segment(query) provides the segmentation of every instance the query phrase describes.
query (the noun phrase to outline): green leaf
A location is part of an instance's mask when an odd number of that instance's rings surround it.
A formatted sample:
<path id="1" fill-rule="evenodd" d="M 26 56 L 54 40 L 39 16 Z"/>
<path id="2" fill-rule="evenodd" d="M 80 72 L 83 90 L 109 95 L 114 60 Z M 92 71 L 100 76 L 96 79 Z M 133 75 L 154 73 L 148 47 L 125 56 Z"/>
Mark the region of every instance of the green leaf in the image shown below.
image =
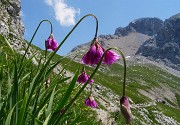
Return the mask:
<path id="1" fill-rule="evenodd" d="M 22 79 L 21 77 L 21 82 L 23 82 L 23 80 L 27 78 L 31 73 L 27 73 Z"/>
<path id="2" fill-rule="evenodd" d="M 0 110 L 1 108 L 1 95 L 2 85 L 3 73 L 3 66 L 0 71 Z"/>
<path id="3" fill-rule="evenodd" d="M 17 70 L 18 66 L 17 68 L 17 63 L 15 60 L 14 65 L 14 69 L 13 84 L 13 92 L 11 97 L 12 101 L 12 106 L 14 106 L 19 100 L 19 89 L 18 82 L 19 82 L 18 79 L 19 81 L 18 76 L 18 68 Z M 15 110 L 16 115 L 14 115 L 13 120 L 15 120 L 17 123 L 17 118 L 18 114 L 19 110 L 18 112 L 18 107 L 16 107 L 16 112 Z"/>
<path id="4" fill-rule="evenodd" d="M 33 114 L 35 118 L 37 116 L 41 109 L 43 109 L 43 108 L 47 103 L 47 102 L 49 99 L 51 95 L 51 93 L 48 93 L 46 97 L 44 97 L 44 100 L 42 100 L 34 114 Z"/>
<path id="5" fill-rule="evenodd" d="M 80 119 L 80 115 L 78 116 L 77 116 L 75 120 L 70 124 L 68 125 L 76 125 L 76 124 L 79 120 Z"/>
<path id="6" fill-rule="evenodd" d="M 52 109 L 53 99 L 54 99 L 55 89 L 57 87 L 54 87 L 54 88 L 51 95 L 48 107 L 46 114 L 47 117 L 50 113 Z"/>
<path id="7" fill-rule="evenodd" d="M 62 109 L 65 105 L 69 98 L 72 92 L 77 80 L 79 72 L 79 67 L 78 70 L 77 70 L 75 75 L 72 80 L 64 96 L 60 103 L 56 109 L 56 112 L 60 111 L 60 109 Z"/>
<path id="8" fill-rule="evenodd" d="M 26 93 L 22 103 L 18 117 L 17 125 L 24 125 L 23 121 L 24 119 L 25 112 L 27 107 L 26 107 L 28 96 L 28 94 Z"/>
<path id="9" fill-rule="evenodd" d="M 0 41 L 2 41 L 3 43 L 3 41 L 8 45 L 12 52 L 14 52 L 14 51 L 9 42 L 4 36 L 0 35 Z"/>
<path id="10" fill-rule="evenodd" d="M 9 113 L 5 122 L 5 125 L 10 125 L 11 119 L 14 109 L 17 105 L 20 101 L 21 102 L 20 100 L 18 103 L 16 103 Z"/>
<path id="11" fill-rule="evenodd" d="M 43 92 L 40 96 L 39 98 L 41 99 L 42 98 L 48 93 L 46 92 L 52 91 L 53 88 L 61 83 L 64 83 L 62 82 L 66 81 L 72 77 L 67 77 L 65 78 L 64 78 L 57 82 L 52 83 L 54 82 L 51 83 L 53 84 L 49 84 L 51 85 L 44 91 Z M 56 95 L 56 94 L 55 93 L 55 95 Z"/>
<path id="12" fill-rule="evenodd" d="M 20 77 L 24 70 L 24 68 L 26 68 L 28 64 L 32 62 L 32 60 L 36 55 L 38 53 L 36 53 L 28 59 L 27 58 L 26 62 L 22 63 L 21 64 L 19 67 L 18 73 L 20 74 L 18 74 L 19 76 Z"/>
<path id="13" fill-rule="evenodd" d="M 50 112 L 48 116 L 46 119 L 43 124 L 44 125 L 48 125 L 48 122 L 50 118 L 51 114 Z"/>

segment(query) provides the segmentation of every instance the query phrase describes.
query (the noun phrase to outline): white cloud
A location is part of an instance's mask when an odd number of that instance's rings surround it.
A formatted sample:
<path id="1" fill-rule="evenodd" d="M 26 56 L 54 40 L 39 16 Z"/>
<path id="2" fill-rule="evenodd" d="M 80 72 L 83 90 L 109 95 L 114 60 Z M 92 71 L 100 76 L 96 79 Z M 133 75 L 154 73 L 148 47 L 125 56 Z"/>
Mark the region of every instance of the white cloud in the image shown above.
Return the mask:
<path id="1" fill-rule="evenodd" d="M 70 26 L 75 24 L 75 16 L 80 14 L 80 10 L 79 8 L 75 9 L 74 7 L 68 6 L 65 2 L 65 0 L 45 0 L 45 1 L 47 4 L 48 5 L 52 7 L 53 7 L 54 11 L 55 19 L 60 22 L 60 25 L 65 26 Z"/>
<path id="2" fill-rule="evenodd" d="M 46 4 L 50 6 L 54 5 L 53 4 L 52 0 L 45 0 Z"/>

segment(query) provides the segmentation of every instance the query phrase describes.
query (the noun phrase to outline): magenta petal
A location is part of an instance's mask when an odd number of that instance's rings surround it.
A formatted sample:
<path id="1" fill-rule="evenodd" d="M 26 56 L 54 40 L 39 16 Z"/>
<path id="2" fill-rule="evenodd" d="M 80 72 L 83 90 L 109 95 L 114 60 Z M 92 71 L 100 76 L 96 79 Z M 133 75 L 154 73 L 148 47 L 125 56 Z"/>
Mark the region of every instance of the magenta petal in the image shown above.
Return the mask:
<path id="1" fill-rule="evenodd" d="M 82 63 L 89 65 L 94 65 L 98 64 L 98 63 L 100 60 L 104 52 L 102 47 L 101 47 L 99 43 L 95 43 L 92 45 L 91 46 L 88 52 L 84 55 L 82 59 Z"/>
<path id="2" fill-rule="evenodd" d="M 92 78 L 89 83 L 90 84 L 92 84 L 94 81 Z"/>
<path id="3" fill-rule="evenodd" d="M 92 107 L 93 108 L 97 108 L 98 106 L 98 104 L 97 104 L 92 96 L 88 97 L 85 101 L 85 105 L 88 106 Z"/>
<path id="4" fill-rule="evenodd" d="M 80 83 L 85 83 L 88 79 L 89 77 L 88 76 L 85 72 L 81 72 L 83 73 L 79 76 L 77 81 Z"/>
<path id="5" fill-rule="evenodd" d="M 110 50 L 108 51 L 107 52 L 104 59 L 104 63 L 107 63 L 105 64 L 110 65 L 117 61 L 118 58 L 119 60 L 120 56 L 114 52 Z"/>
<path id="6" fill-rule="evenodd" d="M 91 65 L 91 61 L 90 52 L 88 51 L 83 57 L 81 62 L 88 65 Z"/>
<path id="7" fill-rule="evenodd" d="M 54 51 L 57 49 L 58 45 L 57 41 L 54 39 L 52 39 L 51 45 L 51 49 Z"/>
<path id="8" fill-rule="evenodd" d="M 96 108 L 98 107 L 98 105 L 93 99 L 91 102 L 91 107 Z"/>
<path id="9" fill-rule="evenodd" d="M 52 37 L 51 35 L 46 41 L 46 43 L 45 41 L 46 49 L 48 49 L 49 51 L 49 49 L 53 50 L 53 51 L 57 49 L 58 45 L 57 41 L 53 38 Z"/>
<path id="10" fill-rule="evenodd" d="M 89 48 L 91 49 L 89 50 L 91 58 L 93 58 L 96 53 L 96 47 L 97 46 L 93 45 Z"/>
<path id="11" fill-rule="evenodd" d="M 95 58 L 96 51 L 96 47 L 97 46 L 93 45 L 89 48 L 91 49 L 84 55 L 82 59 L 82 63 L 89 65 L 90 65 L 94 64 L 92 63 L 94 56 Z"/>
<path id="12" fill-rule="evenodd" d="M 82 83 L 84 83 L 88 81 L 89 77 L 86 73 L 85 69 L 83 68 L 82 72 L 78 77 L 77 82 Z M 89 82 L 89 84 L 93 83 L 94 81 L 92 78 Z"/>
<path id="13" fill-rule="evenodd" d="M 104 52 L 102 48 L 103 47 L 98 47 L 96 51 L 96 53 L 93 59 L 93 64 L 98 64 Z"/>
<path id="14" fill-rule="evenodd" d="M 85 104 L 86 106 L 90 106 L 91 104 L 91 102 L 89 98 L 85 100 Z"/>
<path id="15" fill-rule="evenodd" d="M 126 123 L 129 124 L 130 123 L 132 119 L 132 115 L 129 102 L 128 97 L 123 96 L 120 100 L 121 107 L 121 111 L 123 115 L 126 120 Z"/>
<path id="16" fill-rule="evenodd" d="M 51 38 L 50 37 L 46 40 L 45 45 L 46 43 L 46 48 L 49 49 L 51 48 Z"/>

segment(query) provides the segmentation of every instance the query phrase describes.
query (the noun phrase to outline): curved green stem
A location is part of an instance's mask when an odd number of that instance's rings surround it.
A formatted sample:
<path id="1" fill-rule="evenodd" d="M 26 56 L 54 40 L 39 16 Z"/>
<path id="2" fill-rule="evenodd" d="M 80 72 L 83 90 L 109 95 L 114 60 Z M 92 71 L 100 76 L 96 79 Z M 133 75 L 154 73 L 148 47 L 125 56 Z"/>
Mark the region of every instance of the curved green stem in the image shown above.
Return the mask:
<path id="1" fill-rule="evenodd" d="M 84 19 L 89 16 L 91 16 L 95 18 L 96 22 L 96 29 L 94 39 L 97 37 L 98 27 L 98 20 L 96 16 L 92 14 L 88 14 L 84 16 L 83 16 L 71 30 L 65 37 L 62 42 L 61 42 L 57 48 L 53 53 L 52 55 L 47 62 L 45 66 L 46 67 L 49 63 L 50 61 L 59 49 L 70 35 L 82 21 Z"/>
<path id="2" fill-rule="evenodd" d="M 118 51 L 121 55 L 123 59 L 124 65 L 124 74 L 123 89 L 123 96 L 125 96 L 125 91 L 126 77 L 126 62 L 125 57 L 123 53 L 120 49 L 116 48 L 110 48 L 106 50 L 102 56 L 100 60 L 95 69 L 87 81 L 83 86 L 74 97 L 64 109 L 62 113 L 59 117 L 60 120 L 62 117 L 68 109 L 78 97 L 82 92 L 87 85 L 93 77 L 99 68 L 103 60 L 103 59 L 107 52 L 108 51 L 112 49 L 114 49 Z"/>
<path id="3" fill-rule="evenodd" d="M 25 55 L 26 55 L 29 48 L 37 32 L 39 28 L 43 22 L 49 22 L 50 26 L 51 26 L 51 30 L 50 34 L 52 34 L 53 30 L 52 24 L 51 21 L 47 20 L 42 20 L 37 27 L 31 39 L 25 52 L 21 61 L 21 65 L 25 57 Z"/>
<path id="4" fill-rule="evenodd" d="M 125 96 L 125 92 L 126 78 L 126 61 L 125 57 L 123 53 L 120 49 L 116 48 L 112 48 L 118 51 L 121 55 L 123 59 L 124 67 L 124 72 L 123 85 L 123 96 Z"/>

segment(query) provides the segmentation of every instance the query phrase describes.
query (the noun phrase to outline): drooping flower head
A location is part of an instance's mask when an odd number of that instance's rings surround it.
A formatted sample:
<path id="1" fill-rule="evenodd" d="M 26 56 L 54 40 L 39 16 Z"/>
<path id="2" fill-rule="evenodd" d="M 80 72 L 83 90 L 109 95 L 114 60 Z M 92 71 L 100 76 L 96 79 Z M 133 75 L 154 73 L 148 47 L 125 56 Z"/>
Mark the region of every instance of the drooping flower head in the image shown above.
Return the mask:
<path id="1" fill-rule="evenodd" d="M 130 105 L 128 97 L 124 96 L 120 99 L 121 109 L 121 111 L 126 121 L 126 124 L 129 124 L 130 123 L 132 119 L 132 115 L 130 107 Z"/>
<path id="2" fill-rule="evenodd" d="M 98 63 L 100 60 L 105 50 L 98 41 L 97 37 L 96 39 L 93 40 L 90 47 L 89 51 L 84 55 L 81 62 L 88 65 L 94 65 L 98 64 Z M 108 50 L 103 60 L 103 63 L 109 65 L 110 65 L 117 61 L 118 58 L 119 60 L 120 56 L 118 54 L 110 50 Z"/>
<path id="3" fill-rule="evenodd" d="M 91 44 L 89 51 L 84 55 L 82 59 L 82 63 L 89 65 L 93 65 L 98 64 L 98 63 L 100 60 L 104 52 L 104 50 L 98 41 L 98 39 L 94 39 Z"/>
<path id="4" fill-rule="evenodd" d="M 89 77 L 86 73 L 84 66 L 80 75 L 79 75 L 77 80 L 79 83 L 83 83 L 88 82 L 86 81 L 90 78 Z M 94 80 L 92 78 L 89 83 L 90 84 L 94 82 Z"/>
<path id="5" fill-rule="evenodd" d="M 120 56 L 118 54 L 110 50 L 108 50 L 104 58 L 103 62 L 108 65 L 110 65 L 117 61 L 118 58 L 119 60 Z"/>
<path id="6" fill-rule="evenodd" d="M 45 42 L 46 48 L 49 50 L 50 49 L 54 51 L 57 49 L 58 45 L 57 41 L 55 40 L 52 34 L 51 33 L 49 37 Z"/>
<path id="7" fill-rule="evenodd" d="M 85 105 L 88 106 L 92 107 L 93 108 L 97 108 L 98 106 L 98 105 L 95 101 L 93 96 L 91 94 L 85 101 Z"/>

